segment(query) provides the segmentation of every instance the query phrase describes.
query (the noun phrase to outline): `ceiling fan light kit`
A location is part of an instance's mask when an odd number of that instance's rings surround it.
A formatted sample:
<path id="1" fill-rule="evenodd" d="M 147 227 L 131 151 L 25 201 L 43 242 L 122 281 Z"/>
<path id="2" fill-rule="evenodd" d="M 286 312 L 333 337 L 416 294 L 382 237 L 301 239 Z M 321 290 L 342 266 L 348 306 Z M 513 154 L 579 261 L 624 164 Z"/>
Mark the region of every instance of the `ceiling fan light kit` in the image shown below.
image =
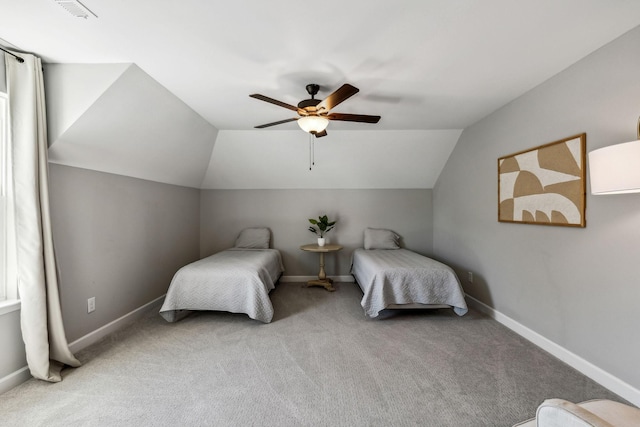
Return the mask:
<path id="1" fill-rule="evenodd" d="M 326 117 L 318 116 L 306 116 L 298 119 L 297 122 L 300 128 L 306 132 L 316 135 L 316 134 L 320 133 L 326 129 L 330 121 Z"/>

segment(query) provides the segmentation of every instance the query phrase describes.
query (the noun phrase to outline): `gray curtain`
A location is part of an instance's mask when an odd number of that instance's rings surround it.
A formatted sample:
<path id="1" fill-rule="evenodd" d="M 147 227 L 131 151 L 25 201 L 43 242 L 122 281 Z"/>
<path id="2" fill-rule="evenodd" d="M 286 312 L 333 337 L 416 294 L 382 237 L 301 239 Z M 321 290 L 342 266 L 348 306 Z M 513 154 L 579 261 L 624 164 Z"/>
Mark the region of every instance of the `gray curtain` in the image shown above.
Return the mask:
<path id="1" fill-rule="evenodd" d="M 49 207 L 47 141 L 44 88 L 41 60 L 33 55 L 20 54 L 25 63 L 20 63 L 9 55 L 5 56 L 11 128 L 10 147 L 13 164 L 13 183 L 18 290 L 21 303 L 21 327 L 30 372 L 36 378 L 55 382 L 61 380 L 60 370 L 65 365 L 76 367 L 81 365 L 69 349 L 64 330 L 60 305 L 56 262 L 53 245 Z"/>

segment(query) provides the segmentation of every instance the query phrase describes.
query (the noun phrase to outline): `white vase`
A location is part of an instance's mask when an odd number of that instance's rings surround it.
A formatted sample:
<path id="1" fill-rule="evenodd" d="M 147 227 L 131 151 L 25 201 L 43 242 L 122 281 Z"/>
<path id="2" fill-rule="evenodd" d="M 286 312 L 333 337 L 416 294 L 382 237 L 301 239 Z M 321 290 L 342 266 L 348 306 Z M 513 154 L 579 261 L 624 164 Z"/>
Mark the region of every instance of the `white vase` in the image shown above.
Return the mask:
<path id="1" fill-rule="evenodd" d="M 318 238 L 317 241 L 318 246 L 322 247 L 325 246 L 325 238 Z"/>

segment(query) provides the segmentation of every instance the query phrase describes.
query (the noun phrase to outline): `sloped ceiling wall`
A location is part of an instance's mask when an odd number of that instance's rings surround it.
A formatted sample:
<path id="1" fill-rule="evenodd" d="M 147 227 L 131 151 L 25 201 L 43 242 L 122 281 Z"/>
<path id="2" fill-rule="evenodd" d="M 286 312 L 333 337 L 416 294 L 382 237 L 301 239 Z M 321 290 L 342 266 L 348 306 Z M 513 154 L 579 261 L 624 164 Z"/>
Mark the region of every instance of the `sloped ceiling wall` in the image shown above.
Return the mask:
<path id="1" fill-rule="evenodd" d="M 204 178 L 218 130 L 210 124 L 138 67 L 132 64 L 102 65 L 58 65 L 47 65 L 45 70 L 46 80 L 48 121 L 50 130 L 49 160 L 54 163 L 128 176 L 159 182 L 199 188 Z"/>
<path id="2" fill-rule="evenodd" d="M 218 130 L 137 66 L 133 64 L 46 64 L 45 69 L 49 131 L 49 160 L 54 163 L 182 186 L 207 189 L 344 189 L 432 188 L 461 134 L 461 129 L 433 130 L 329 130 L 329 136 L 315 140 L 312 152 L 308 135 L 300 130 Z M 314 153 L 315 165 L 309 170 L 310 152 Z"/>
<path id="3" fill-rule="evenodd" d="M 50 145 L 59 139 L 61 135 L 83 115 L 90 107 L 132 64 L 81 64 L 67 65 L 45 64 L 45 81 L 48 121 L 48 136 Z"/>
<path id="4" fill-rule="evenodd" d="M 299 130 L 291 131 L 220 131 L 213 152 L 203 188 L 215 189 L 349 189 L 432 188 L 455 145 L 462 131 L 457 130 L 365 131 L 330 131 L 328 136 L 314 140 L 311 152 L 308 135 Z M 310 153 L 315 163 L 310 168 Z"/>

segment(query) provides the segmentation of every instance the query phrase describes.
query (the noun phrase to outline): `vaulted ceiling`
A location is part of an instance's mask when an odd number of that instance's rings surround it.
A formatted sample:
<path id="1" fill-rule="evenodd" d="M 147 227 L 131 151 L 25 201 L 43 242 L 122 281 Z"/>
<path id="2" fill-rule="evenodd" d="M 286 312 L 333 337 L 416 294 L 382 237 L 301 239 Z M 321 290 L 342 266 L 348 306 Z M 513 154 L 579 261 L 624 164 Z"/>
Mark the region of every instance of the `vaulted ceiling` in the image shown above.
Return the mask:
<path id="1" fill-rule="evenodd" d="M 306 2 L 247 0 L 231 2 L 184 0 L 179 2 L 82 0 L 98 17 L 74 18 L 54 0 L 0 0 L 0 38 L 21 50 L 32 52 L 46 61 L 51 161 L 163 182 L 201 188 L 431 188 L 464 129 L 640 23 L 640 2 L 633 0 L 459 0 L 390 1 L 376 0 Z M 257 92 L 293 105 L 308 97 L 304 88 L 307 83 L 320 83 L 320 99 L 347 82 L 361 90 L 335 109 L 339 112 L 382 115 L 378 125 L 330 122 L 328 136 L 315 141 L 315 167 L 309 172 L 309 140 L 294 122 L 257 131 L 253 126 L 296 116 L 292 111 L 248 97 Z"/>

